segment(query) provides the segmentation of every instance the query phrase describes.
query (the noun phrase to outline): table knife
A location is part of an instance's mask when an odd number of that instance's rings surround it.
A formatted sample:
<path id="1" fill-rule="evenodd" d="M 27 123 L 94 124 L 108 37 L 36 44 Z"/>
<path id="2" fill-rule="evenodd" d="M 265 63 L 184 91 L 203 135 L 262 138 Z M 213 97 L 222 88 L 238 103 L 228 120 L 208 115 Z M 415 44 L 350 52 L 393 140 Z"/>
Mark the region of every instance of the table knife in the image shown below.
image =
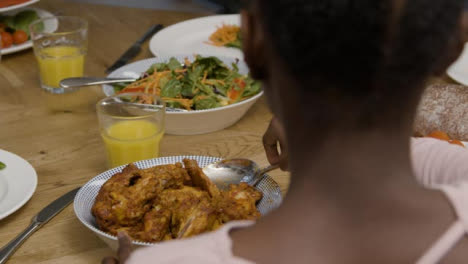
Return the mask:
<path id="1" fill-rule="evenodd" d="M 139 53 L 141 49 L 141 45 L 150 37 L 155 34 L 164 27 L 160 24 L 156 24 L 158 25 L 153 25 L 147 32 L 128 49 L 115 63 L 106 70 L 106 74 L 107 73 L 111 72 L 120 67 L 124 65 L 133 58 Z"/>
<path id="2" fill-rule="evenodd" d="M 6 263 L 8 259 L 23 242 L 31 235 L 37 230 L 60 212 L 70 204 L 73 200 L 76 194 L 80 188 L 76 188 L 57 199 L 41 210 L 32 220 L 30 225 L 20 234 L 6 245 L 0 249 L 0 264 Z"/>

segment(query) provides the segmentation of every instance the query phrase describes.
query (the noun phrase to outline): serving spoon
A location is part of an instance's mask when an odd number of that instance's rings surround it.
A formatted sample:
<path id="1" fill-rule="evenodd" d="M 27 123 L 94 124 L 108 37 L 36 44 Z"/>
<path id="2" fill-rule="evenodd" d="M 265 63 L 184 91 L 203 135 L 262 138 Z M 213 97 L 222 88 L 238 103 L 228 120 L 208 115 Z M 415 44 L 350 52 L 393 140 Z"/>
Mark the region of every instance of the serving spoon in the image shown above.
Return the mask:
<path id="1" fill-rule="evenodd" d="M 78 88 L 88 86 L 108 84 L 117 83 L 129 82 L 133 82 L 137 80 L 136 78 L 127 78 L 123 77 L 119 78 L 111 78 L 89 77 L 74 77 L 72 78 L 67 78 L 60 81 L 60 87 L 67 90 L 72 91 Z M 166 105 L 166 111 L 171 112 L 189 112 L 188 110 L 184 109 L 168 107 Z M 140 106 L 144 106 L 143 104 L 133 103 L 126 103 L 129 105 Z M 154 108 L 158 106 L 156 106 L 150 106 Z"/>
<path id="2" fill-rule="evenodd" d="M 202 169 L 205 174 L 221 189 L 225 189 L 231 184 L 238 184 L 241 182 L 245 182 L 252 186 L 256 187 L 261 181 L 265 176 L 266 173 L 279 168 L 279 165 L 271 165 L 263 168 L 259 168 L 257 164 L 253 161 L 248 159 L 242 159 L 238 158 L 236 159 L 227 159 L 223 160 L 210 164 L 206 166 Z"/>
<path id="3" fill-rule="evenodd" d="M 99 85 L 108 84 L 118 83 L 129 82 L 133 82 L 137 80 L 136 78 L 128 78 L 124 77 L 116 78 L 110 78 L 90 77 L 75 77 L 71 78 L 67 78 L 60 81 L 60 87 L 65 89 L 69 88 L 73 88 L 87 86 Z"/>

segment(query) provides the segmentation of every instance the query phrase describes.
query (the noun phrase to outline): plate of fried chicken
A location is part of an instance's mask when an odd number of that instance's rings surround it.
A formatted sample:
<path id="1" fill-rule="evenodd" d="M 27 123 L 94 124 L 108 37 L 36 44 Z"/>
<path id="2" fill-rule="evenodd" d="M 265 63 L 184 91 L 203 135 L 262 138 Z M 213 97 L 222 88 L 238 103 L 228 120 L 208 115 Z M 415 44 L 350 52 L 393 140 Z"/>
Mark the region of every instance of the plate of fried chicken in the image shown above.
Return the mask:
<path id="1" fill-rule="evenodd" d="M 279 206 L 282 201 L 281 191 L 278 184 L 268 175 L 255 187 L 251 186 L 247 183 L 233 184 L 221 187 L 216 179 L 211 179 L 203 173 L 202 167 L 222 159 L 221 158 L 198 156 L 177 156 L 159 158 L 142 161 L 112 169 L 97 176 L 84 185 L 75 197 L 74 206 L 75 212 L 80 221 L 108 244 L 114 250 L 117 246 L 116 234 L 120 232 L 125 232 L 133 239 L 133 244 L 141 246 L 177 239 L 181 239 L 216 230 L 227 222 L 238 220 L 256 220 Z"/>

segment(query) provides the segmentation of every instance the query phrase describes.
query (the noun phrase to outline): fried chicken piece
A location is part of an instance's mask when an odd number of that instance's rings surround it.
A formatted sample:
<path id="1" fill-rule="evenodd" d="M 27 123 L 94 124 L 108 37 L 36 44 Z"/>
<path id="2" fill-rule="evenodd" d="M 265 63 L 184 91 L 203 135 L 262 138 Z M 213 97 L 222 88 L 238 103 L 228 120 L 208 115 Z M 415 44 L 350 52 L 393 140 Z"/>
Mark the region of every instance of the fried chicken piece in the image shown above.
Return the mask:
<path id="1" fill-rule="evenodd" d="M 143 227 L 141 231 L 132 233 L 136 235 L 128 234 L 132 237 L 139 240 L 149 242 L 158 242 L 164 240 L 169 236 L 171 239 L 170 227 L 172 214 L 170 210 L 159 205 L 155 205 L 150 211 L 146 213 L 143 219 Z"/>
<path id="2" fill-rule="evenodd" d="M 212 198 L 216 198 L 220 197 L 220 192 L 216 185 L 206 176 L 201 168 L 200 168 L 195 160 L 184 159 L 183 162 L 184 162 L 185 168 L 190 176 L 193 184 L 193 186 L 198 187 L 205 191 L 207 191 Z"/>
<path id="3" fill-rule="evenodd" d="M 165 189 L 177 189 L 182 187 L 185 185 L 191 185 L 191 177 L 183 167 L 181 163 L 178 162 L 174 164 L 162 165 L 153 167 L 146 169 L 142 169 L 143 172 L 148 173 L 154 174 L 161 182 Z"/>
<path id="4" fill-rule="evenodd" d="M 228 221 L 245 219 L 254 220 L 260 217 L 260 213 L 256 210 L 256 202 L 262 198 L 262 193 L 245 183 L 238 185 L 230 185 L 228 191 L 220 191 L 214 183 L 202 172 L 195 160 L 184 160 L 185 169 L 181 163 L 158 166 L 147 169 L 138 169 L 135 165 L 131 164 L 124 168 L 122 172 L 115 175 L 103 185 L 96 199 L 92 212 L 100 229 L 114 235 L 121 231 L 127 232 L 133 239 L 149 242 L 156 242 L 180 238 L 187 238 L 205 232 L 215 230 Z"/>
<path id="5" fill-rule="evenodd" d="M 171 189 L 163 191 L 159 197 L 157 203 L 159 205 L 172 211 L 172 218 L 171 222 L 172 236 L 174 238 L 186 238 L 203 232 L 212 230 L 217 218 L 216 209 L 212 203 L 208 193 L 197 188 L 186 186 L 177 190 Z"/>
<path id="6" fill-rule="evenodd" d="M 259 191 L 246 183 L 241 183 L 238 185 L 230 184 L 228 190 L 222 192 L 222 197 L 218 204 L 220 213 L 220 220 L 224 223 L 234 220 L 254 220 L 258 219 L 261 215 L 256 207 L 256 203 L 262 198 L 263 194 Z"/>
<path id="7" fill-rule="evenodd" d="M 143 217 L 151 208 L 152 202 L 158 194 L 168 187 L 177 187 L 182 186 L 187 177 L 187 172 L 183 169 L 181 164 L 175 165 L 164 165 L 145 170 L 141 170 L 131 163 L 122 172 L 115 175 L 103 185 L 96 199 L 92 212 L 96 219 L 98 226 L 103 230 L 115 235 L 121 227 L 126 227 L 138 225 Z"/>
<path id="8" fill-rule="evenodd" d="M 192 209 L 189 213 L 184 216 L 180 222 L 179 230 L 176 238 L 185 238 L 189 237 L 209 231 L 215 230 L 220 224 L 219 220 L 217 219 L 217 215 L 216 210 L 209 200 L 202 200 L 196 207 Z"/>

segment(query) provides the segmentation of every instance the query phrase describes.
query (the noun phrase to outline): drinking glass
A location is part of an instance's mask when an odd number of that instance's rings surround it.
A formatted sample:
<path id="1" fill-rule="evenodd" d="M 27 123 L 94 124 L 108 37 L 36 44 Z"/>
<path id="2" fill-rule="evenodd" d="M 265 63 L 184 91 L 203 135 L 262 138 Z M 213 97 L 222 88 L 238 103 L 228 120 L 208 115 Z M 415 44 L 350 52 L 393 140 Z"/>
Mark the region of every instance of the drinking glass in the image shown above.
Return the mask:
<path id="1" fill-rule="evenodd" d="M 160 143 L 164 133 L 165 125 L 165 103 L 158 96 L 154 95 L 139 93 L 129 93 L 108 97 L 103 99 L 97 103 L 97 111 L 100 129 L 100 133 L 105 145 L 107 156 L 108 167 L 111 168 L 137 161 L 159 157 L 160 151 Z M 145 103 L 139 103 L 134 101 L 145 98 Z"/>
<path id="2" fill-rule="evenodd" d="M 60 16 L 49 17 L 38 20 L 34 22 L 30 25 L 30 32 L 36 58 L 38 63 L 40 76 L 40 83 L 41 87 L 49 92 L 54 94 L 66 92 L 70 90 L 60 88 L 59 84 L 62 79 L 73 77 L 82 77 L 84 73 L 84 66 L 85 56 L 87 52 L 88 34 L 88 24 L 86 20 L 78 17 Z"/>

